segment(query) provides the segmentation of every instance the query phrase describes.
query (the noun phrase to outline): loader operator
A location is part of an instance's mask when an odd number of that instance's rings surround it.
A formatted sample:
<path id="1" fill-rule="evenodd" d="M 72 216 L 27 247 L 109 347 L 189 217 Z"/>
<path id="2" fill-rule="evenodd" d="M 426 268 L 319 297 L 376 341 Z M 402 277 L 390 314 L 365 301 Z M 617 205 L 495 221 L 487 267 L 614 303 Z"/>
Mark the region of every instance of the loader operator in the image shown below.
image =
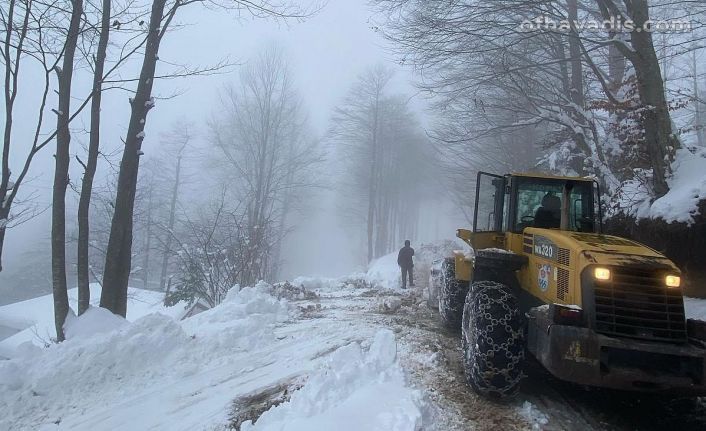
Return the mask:
<path id="1" fill-rule="evenodd" d="M 408 276 L 410 288 L 414 286 L 413 277 L 413 263 L 414 249 L 410 245 L 410 241 L 406 239 L 404 247 L 400 249 L 398 256 L 397 262 L 401 269 L 402 283 L 402 289 L 406 289 L 407 277 Z"/>
<path id="2" fill-rule="evenodd" d="M 534 219 L 534 227 L 543 228 L 560 228 L 561 218 L 561 199 L 551 193 L 546 193 L 541 202 L 541 206 L 537 210 Z"/>

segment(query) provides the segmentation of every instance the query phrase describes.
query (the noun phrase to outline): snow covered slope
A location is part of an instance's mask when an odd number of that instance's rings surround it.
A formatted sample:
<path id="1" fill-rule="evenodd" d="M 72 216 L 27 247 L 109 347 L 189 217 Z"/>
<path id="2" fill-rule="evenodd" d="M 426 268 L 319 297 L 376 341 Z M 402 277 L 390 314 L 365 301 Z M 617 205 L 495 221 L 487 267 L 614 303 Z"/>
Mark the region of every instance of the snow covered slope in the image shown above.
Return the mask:
<path id="1" fill-rule="evenodd" d="M 23 343 L 30 342 L 38 346 L 43 346 L 51 342 L 50 340 L 56 336 L 53 313 L 53 299 L 51 294 L 7 305 L 0 307 L 0 326 L 20 331 L 6 339 L 0 339 L 0 357 L 12 357 L 18 346 Z M 133 288 L 128 289 L 128 311 L 127 320 L 132 321 L 151 313 L 159 313 L 179 319 L 184 313 L 184 308 L 181 304 L 174 307 L 163 307 L 163 293 Z M 90 284 L 92 306 L 97 306 L 100 301 L 100 286 L 96 284 Z M 78 290 L 75 288 L 68 291 L 70 308 L 77 310 L 77 302 Z M 70 331 L 66 337 L 72 337 Z"/>
<path id="2" fill-rule="evenodd" d="M 670 190 L 666 195 L 653 202 L 649 210 L 649 218 L 661 218 L 668 222 L 684 222 L 690 224 L 694 222 L 693 216 L 697 214 L 699 201 L 706 198 L 706 148 L 695 148 L 694 153 L 684 148 L 678 150 L 672 167 L 674 171 L 673 177 L 668 180 Z"/>
<path id="3" fill-rule="evenodd" d="M 395 336 L 391 331 L 363 323 L 352 331 L 349 322 L 339 322 L 335 315 L 328 319 L 311 319 L 269 294 L 273 288 L 261 282 L 257 287 L 232 290 L 222 305 L 180 322 L 159 313 L 149 314 L 130 323 L 117 321 L 106 323 L 106 316 L 83 316 L 71 325 L 77 335 L 63 343 L 44 348 L 24 344 L 12 360 L 0 361 L 0 410 L 7 413 L 0 417 L 0 430 L 144 430 L 148 429 L 173 430 L 227 429 L 232 420 L 228 413 L 235 400 L 277 385 L 303 385 L 289 400 L 268 412 L 253 425 L 245 420 L 243 429 L 268 430 L 321 430 L 344 424 L 343 429 L 414 430 L 421 417 L 419 392 L 406 386 L 403 373 L 397 362 Z M 105 331 L 95 333 L 80 329 L 85 324 L 100 323 Z"/>

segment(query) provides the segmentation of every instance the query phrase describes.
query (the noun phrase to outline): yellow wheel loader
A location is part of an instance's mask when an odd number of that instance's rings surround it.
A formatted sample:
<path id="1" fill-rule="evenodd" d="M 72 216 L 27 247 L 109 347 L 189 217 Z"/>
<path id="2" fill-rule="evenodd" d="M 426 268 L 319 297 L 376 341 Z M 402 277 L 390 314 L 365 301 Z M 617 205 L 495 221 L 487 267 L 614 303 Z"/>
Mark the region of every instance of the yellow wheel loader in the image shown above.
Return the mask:
<path id="1" fill-rule="evenodd" d="M 686 396 L 706 395 L 706 323 L 686 319 L 679 270 L 670 260 L 658 252 L 628 239 L 603 234 L 599 184 L 590 178 L 511 174 L 501 176 L 480 172 L 477 179 L 473 230 L 459 229 L 456 235 L 472 247 L 473 253 L 456 252 L 444 260 L 436 280 L 440 317 L 447 327 L 461 330 L 465 372 L 469 384 L 478 393 L 498 398 L 512 396 L 519 389 L 526 352 L 532 355 L 558 379 L 583 385 Z"/>

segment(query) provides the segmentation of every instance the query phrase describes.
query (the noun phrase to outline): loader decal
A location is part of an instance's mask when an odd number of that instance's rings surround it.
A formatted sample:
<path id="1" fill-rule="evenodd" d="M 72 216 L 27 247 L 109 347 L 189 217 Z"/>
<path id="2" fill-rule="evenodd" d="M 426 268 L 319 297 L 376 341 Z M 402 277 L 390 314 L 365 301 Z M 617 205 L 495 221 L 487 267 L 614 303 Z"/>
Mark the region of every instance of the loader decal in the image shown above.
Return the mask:
<path id="1" fill-rule="evenodd" d="M 534 240 L 534 254 L 538 256 L 556 261 L 557 257 L 557 247 L 555 243 L 543 236 L 535 235 Z"/>
<path id="2" fill-rule="evenodd" d="M 552 269 L 551 265 L 547 264 L 538 265 L 538 285 L 541 291 L 545 293 L 549 287 L 550 274 L 552 274 Z"/>

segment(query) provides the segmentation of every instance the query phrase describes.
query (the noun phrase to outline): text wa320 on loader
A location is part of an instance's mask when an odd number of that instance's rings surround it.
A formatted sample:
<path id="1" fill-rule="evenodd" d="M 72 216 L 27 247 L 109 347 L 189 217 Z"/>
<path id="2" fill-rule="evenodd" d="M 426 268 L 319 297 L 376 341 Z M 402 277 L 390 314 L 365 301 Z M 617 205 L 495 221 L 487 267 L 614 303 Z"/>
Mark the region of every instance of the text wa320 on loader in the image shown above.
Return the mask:
<path id="1" fill-rule="evenodd" d="M 654 250 L 631 240 L 602 234 L 599 185 L 590 178 L 559 177 L 523 174 L 497 175 L 478 173 L 473 231 L 459 229 L 456 234 L 474 249 L 472 256 L 457 252 L 443 261 L 435 276 L 441 319 L 449 328 L 461 328 L 465 371 L 468 382 L 476 392 L 493 397 L 506 397 L 515 393 L 523 376 L 523 363 L 527 351 L 558 379 L 583 385 L 686 396 L 706 395 L 706 322 L 686 320 L 679 269 L 669 259 Z"/>

